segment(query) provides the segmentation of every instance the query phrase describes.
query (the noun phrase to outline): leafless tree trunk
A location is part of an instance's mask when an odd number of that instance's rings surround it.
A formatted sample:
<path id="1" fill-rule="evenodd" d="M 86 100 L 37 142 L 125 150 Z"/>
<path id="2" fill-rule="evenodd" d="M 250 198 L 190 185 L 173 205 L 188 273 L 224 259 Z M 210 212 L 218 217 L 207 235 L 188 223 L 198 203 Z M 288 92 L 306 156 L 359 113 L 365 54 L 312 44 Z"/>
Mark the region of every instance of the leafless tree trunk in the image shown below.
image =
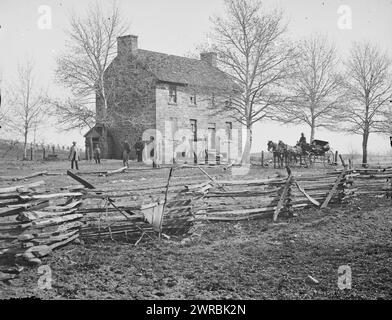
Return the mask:
<path id="1" fill-rule="evenodd" d="M 129 27 L 121 20 L 119 8 L 114 4 L 110 10 L 106 10 L 96 2 L 94 5 L 89 8 L 84 16 L 72 15 L 70 20 L 71 28 L 68 34 L 68 51 L 57 58 L 57 64 L 56 77 L 58 82 L 70 89 L 74 96 L 74 98 L 63 101 L 54 101 L 52 105 L 60 117 L 60 122 L 66 129 L 90 127 L 96 122 L 103 123 L 107 122 L 107 115 L 104 113 L 98 117 L 95 113 L 95 108 L 96 98 L 103 102 L 105 112 L 106 111 L 108 98 L 105 90 L 104 77 L 104 73 L 116 53 L 116 43 L 117 37 L 123 35 Z"/>
<path id="2" fill-rule="evenodd" d="M 3 93 L 2 91 L 3 89 L 2 73 L 0 72 L 0 129 L 2 125 L 1 124 L 5 119 L 6 117 L 6 111 L 4 106 L 4 102 L 3 100 L 3 105 L 2 103 L 2 99 L 4 100 L 4 98 L 2 97 Z"/>
<path id="3" fill-rule="evenodd" d="M 313 35 L 309 38 L 303 40 L 298 43 L 298 55 L 295 60 L 293 72 L 293 76 L 286 81 L 287 94 L 288 98 L 287 102 L 279 106 L 278 111 L 274 119 L 284 123 L 297 124 L 307 124 L 310 128 L 310 142 L 313 141 L 316 129 L 320 127 L 330 128 L 336 118 L 334 116 L 342 103 L 342 77 L 335 71 L 338 64 L 335 47 L 329 43 L 325 36 L 317 35 Z"/>
<path id="4" fill-rule="evenodd" d="M 44 107 L 43 91 L 37 87 L 34 75 L 34 64 L 30 59 L 23 63 L 18 65 L 18 71 L 17 82 L 10 87 L 10 94 L 9 101 L 7 100 L 11 108 L 8 124 L 11 130 L 19 134 L 23 137 L 23 142 L 24 150 L 23 159 L 27 160 L 27 148 L 30 131 L 41 122 L 44 116 L 43 106 Z"/>
<path id="5" fill-rule="evenodd" d="M 266 12 L 262 9 L 261 2 L 256 0 L 225 0 L 226 12 L 225 18 L 217 17 L 212 18 L 214 28 L 211 37 L 213 44 L 211 49 L 217 53 L 221 68 L 229 74 L 238 85 L 240 89 L 239 93 L 223 99 L 231 102 L 220 104 L 221 109 L 232 112 L 233 117 L 246 128 L 247 135 L 244 152 L 242 158 L 242 163 L 250 163 L 250 152 L 252 144 L 252 130 L 253 124 L 271 115 L 271 111 L 277 104 L 281 103 L 282 98 L 278 91 L 280 84 L 288 75 L 287 66 L 294 51 L 287 42 L 283 45 L 283 37 L 287 27 L 283 22 L 283 13 L 277 10 Z"/>
<path id="6" fill-rule="evenodd" d="M 388 109 L 389 102 L 392 98 L 392 62 L 390 58 L 387 54 L 369 43 L 364 42 L 360 43 L 355 43 L 352 48 L 350 57 L 346 62 L 346 70 L 345 95 L 347 98 L 347 105 L 341 115 L 348 124 L 345 130 L 351 133 L 362 135 L 362 164 L 366 167 L 367 161 L 368 141 L 370 133 L 377 132 L 383 132 L 382 126 L 385 122 L 384 116 Z"/>

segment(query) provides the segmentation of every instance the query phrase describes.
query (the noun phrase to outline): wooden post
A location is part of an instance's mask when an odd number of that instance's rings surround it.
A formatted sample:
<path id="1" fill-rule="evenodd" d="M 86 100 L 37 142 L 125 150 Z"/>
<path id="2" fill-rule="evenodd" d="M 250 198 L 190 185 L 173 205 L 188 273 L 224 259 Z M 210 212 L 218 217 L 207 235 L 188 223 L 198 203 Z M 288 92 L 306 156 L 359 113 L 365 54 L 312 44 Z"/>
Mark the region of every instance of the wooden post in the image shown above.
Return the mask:
<path id="1" fill-rule="evenodd" d="M 338 151 L 335 152 L 334 163 L 337 164 L 338 158 Z"/>
<path id="2" fill-rule="evenodd" d="M 293 177 L 291 171 L 291 169 L 287 166 L 286 168 L 288 173 L 288 177 L 286 181 L 284 186 L 283 186 L 281 195 L 276 208 L 274 212 L 273 219 L 274 223 L 277 220 L 279 213 L 285 202 L 286 198 L 287 195 L 290 194 L 290 190 L 289 192 L 290 187 Z"/>
<path id="3" fill-rule="evenodd" d="M 67 170 L 67 175 L 74 179 L 80 183 L 84 186 L 89 189 L 95 189 L 95 187 L 91 184 L 85 180 L 78 176 L 77 176 L 71 172 L 72 171 Z"/>
<path id="4" fill-rule="evenodd" d="M 159 240 L 161 240 L 162 228 L 163 225 L 164 211 L 167 201 L 168 190 L 170 185 L 170 181 L 172 176 L 173 169 L 173 165 L 170 169 L 168 178 L 166 187 L 164 201 L 162 211 L 162 216 L 160 221 L 159 230 Z"/>
<path id="5" fill-rule="evenodd" d="M 343 170 L 338 177 L 334 184 L 332 188 L 329 192 L 325 200 L 321 206 L 321 208 L 323 208 L 327 207 L 328 204 L 337 190 L 339 185 L 346 174 L 346 167 L 344 164 L 344 168 Z M 343 159 L 341 158 L 342 162 L 344 163 Z M 341 157 L 341 155 L 339 156 Z"/>
<path id="6" fill-rule="evenodd" d="M 45 147 L 43 147 L 43 160 L 45 160 Z"/>
<path id="7" fill-rule="evenodd" d="M 264 152 L 262 149 L 261 154 L 261 165 L 263 168 L 264 164 Z"/>
<path id="8" fill-rule="evenodd" d="M 346 164 L 344 160 L 340 154 L 339 153 L 339 157 L 341 161 L 344 168 L 346 168 Z"/>
<path id="9" fill-rule="evenodd" d="M 32 162 L 33 158 L 33 145 L 31 142 L 30 151 L 30 159 Z"/>

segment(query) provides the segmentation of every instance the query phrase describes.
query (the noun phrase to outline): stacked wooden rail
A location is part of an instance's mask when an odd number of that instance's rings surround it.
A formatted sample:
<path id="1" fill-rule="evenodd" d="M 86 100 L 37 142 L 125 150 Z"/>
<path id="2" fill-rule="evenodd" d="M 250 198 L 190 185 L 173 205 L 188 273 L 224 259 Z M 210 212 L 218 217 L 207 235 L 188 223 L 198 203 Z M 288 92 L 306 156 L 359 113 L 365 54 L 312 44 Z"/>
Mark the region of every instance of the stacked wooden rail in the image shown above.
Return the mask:
<path id="1" fill-rule="evenodd" d="M 378 195 L 380 196 L 385 195 L 388 197 L 392 197 L 392 167 L 387 167 L 383 168 L 377 167 L 379 168 L 351 168 L 350 173 L 353 177 L 354 182 L 352 185 L 352 192 L 356 195 Z"/>
<path id="2" fill-rule="evenodd" d="M 80 199 L 82 194 L 77 192 L 49 193 L 43 188 L 44 180 L 29 184 L 3 188 L 0 188 L 0 261 L 3 263 L 14 260 L 15 258 L 36 264 L 41 264 L 40 258 L 49 254 L 52 250 L 71 242 L 78 238 L 82 222 L 83 215 L 76 212 L 81 203 Z"/>
<path id="3" fill-rule="evenodd" d="M 167 236 L 175 236 L 187 234 L 193 224 L 194 216 L 193 212 L 194 200 L 199 198 L 203 194 L 197 193 L 199 184 L 194 183 L 195 187 L 187 185 L 188 179 L 182 176 L 173 176 L 171 180 L 156 184 L 151 187 L 151 181 L 140 182 L 124 181 L 119 186 L 107 185 L 93 186 L 85 177 L 77 176 L 68 171 L 69 175 L 81 184 L 81 186 L 74 186 L 69 190 L 82 192 L 84 201 L 78 212 L 84 214 L 85 225 L 82 229 L 81 234 L 82 238 L 89 241 L 104 240 L 125 240 L 132 243 L 138 243 L 145 235 L 151 238 L 159 233 L 163 233 Z M 158 227 L 146 219 L 152 209 L 156 218 L 162 222 Z M 201 190 L 204 185 L 200 185 Z"/>
<path id="4" fill-rule="evenodd" d="M 339 204 L 350 198 L 355 194 L 392 194 L 392 168 L 374 168 L 348 169 L 345 165 L 343 169 L 321 174 L 294 174 L 288 169 L 287 176 L 264 179 L 242 180 L 227 180 L 212 178 L 202 167 L 195 167 L 200 174 L 191 176 L 175 170 L 152 185 L 150 180 L 141 181 L 119 180 L 124 182 L 109 181 L 96 187 L 79 175 L 67 173 L 80 184 L 64 188 L 60 191 L 53 190 L 47 191 L 44 187 L 44 181 L 37 181 L 29 184 L 0 188 L 0 260 L 15 256 L 33 263 L 40 263 L 39 259 L 57 248 L 73 241 L 79 237 L 89 241 L 100 239 L 121 240 L 137 243 L 145 236 L 150 238 L 159 234 L 170 236 L 186 235 L 198 220 L 227 221 L 248 220 L 262 218 L 278 219 L 280 213 L 289 214 L 298 209 L 311 206 L 324 208 L 331 204 Z M 123 167 L 118 170 L 105 171 L 105 177 L 125 171 Z M 23 180 L 44 175 L 44 172 L 23 177 Z"/>
<path id="5" fill-rule="evenodd" d="M 211 187 L 205 197 L 205 206 L 198 211 L 198 218 L 205 220 L 229 221 L 244 220 L 263 218 L 272 218 L 275 222 L 280 212 L 291 212 L 295 209 L 311 206 L 325 208 L 328 204 L 339 203 L 353 195 L 349 187 L 352 183 L 352 177 L 349 172 L 345 169 L 341 172 L 333 172 L 328 174 L 316 175 L 299 175 L 295 177 L 288 168 L 288 175 L 284 178 L 280 178 L 249 180 L 220 180 L 211 184 Z"/>

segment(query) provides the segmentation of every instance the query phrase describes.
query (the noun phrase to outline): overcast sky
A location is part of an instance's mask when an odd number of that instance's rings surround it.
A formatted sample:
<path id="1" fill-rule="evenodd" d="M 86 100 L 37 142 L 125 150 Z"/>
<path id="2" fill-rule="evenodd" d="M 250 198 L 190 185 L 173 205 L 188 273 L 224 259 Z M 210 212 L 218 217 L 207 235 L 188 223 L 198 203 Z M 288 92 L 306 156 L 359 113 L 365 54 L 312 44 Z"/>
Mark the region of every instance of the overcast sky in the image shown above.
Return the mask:
<path id="1" fill-rule="evenodd" d="M 15 73 L 18 60 L 22 60 L 27 56 L 34 58 L 39 82 L 51 92 L 61 92 L 61 88 L 55 86 L 53 82 L 56 55 L 65 48 L 65 30 L 69 28 L 68 17 L 71 11 L 83 12 L 91 1 L 79 0 L 56 1 L 52 0 L 0 0 L 0 71 L 3 75 L 3 83 L 11 80 Z M 371 40 L 392 55 L 392 0 L 274 0 L 263 1 L 266 7 L 278 7 L 283 9 L 289 21 L 289 31 L 292 38 L 298 38 L 309 35 L 314 32 L 326 33 L 336 44 L 339 54 L 344 57 L 347 53 L 352 42 L 358 40 Z M 198 43 L 203 43 L 210 28 L 209 16 L 223 13 L 223 0 L 119 0 L 122 15 L 130 21 L 130 33 L 139 35 L 139 48 L 178 55 L 184 55 L 192 51 Z M 309 137 L 310 129 L 299 126 L 282 126 L 265 121 L 256 125 L 254 131 L 254 142 L 252 151 L 266 149 L 267 140 L 282 140 L 289 144 L 294 145 L 302 131 Z M 329 140 L 332 148 L 344 152 L 361 150 L 361 137 L 318 130 L 315 138 Z M 58 131 L 51 123 L 47 123 L 40 135 L 39 141 L 43 140 L 47 143 L 69 144 L 75 139 L 80 145 L 84 144 L 82 136 L 84 132 L 75 131 L 64 134 Z M 338 28 L 338 8 L 343 5 L 348 5 L 352 12 L 352 29 L 343 29 Z M 374 152 L 390 151 L 389 138 L 373 135 L 369 141 L 369 151 Z M 38 27 L 39 11 L 41 6 L 49 6 L 52 14 L 52 28 L 43 30 Z"/>

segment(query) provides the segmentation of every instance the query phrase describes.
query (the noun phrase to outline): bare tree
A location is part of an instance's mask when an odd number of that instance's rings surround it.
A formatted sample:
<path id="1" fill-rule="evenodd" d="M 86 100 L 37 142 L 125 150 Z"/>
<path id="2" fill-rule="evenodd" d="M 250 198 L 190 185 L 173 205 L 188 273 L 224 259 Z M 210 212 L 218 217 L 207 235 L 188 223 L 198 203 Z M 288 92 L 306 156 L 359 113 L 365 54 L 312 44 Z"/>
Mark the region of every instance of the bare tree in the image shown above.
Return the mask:
<path id="1" fill-rule="evenodd" d="M 119 9 L 114 2 L 110 10 L 106 10 L 97 3 L 89 7 L 84 17 L 73 14 L 70 19 L 71 28 L 68 33 L 67 50 L 65 53 L 58 57 L 57 62 L 56 79 L 70 89 L 75 97 L 62 102 L 58 101 L 53 104 L 60 117 L 60 124 L 65 125 L 66 129 L 75 128 L 90 127 L 92 123 L 96 98 L 103 102 L 104 110 L 107 110 L 108 95 L 105 89 L 104 78 L 104 73 L 116 53 L 116 43 L 117 37 L 122 35 L 126 32 L 128 27 L 121 18 Z M 102 115 L 95 115 L 95 117 L 100 116 L 100 119 L 94 119 L 98 122 L 105 123 L 107 114 L 103 113 Z"/>
<path id="2" fill-rule="evenodd" d="M 271 116 L 273 107 L 282 102 L 282 97 L 279 93 L 280 84 L 288 75 L 287 66 L 294 51 L 290 46 L 288 42 L 284 43 L 283 37 L 286 30 L 286 25 L 283 20 L 283 13 L 278 10 L 265 11 L 262 7 L 261 2 L 257 0 L 225 0 L 226 12 L 225 17 L 212 17 L 214 28 L 211 36 L 212 48 L 218 55 L 220 65 L 233 79 L 239 85 L 241 92 L 230 97 L 222 99 L 226 102 L 222 105 L 222 109 L 231 111 L 236 120 L 246 127 L 247 131 L 245 147 L 242 159 L 242 163 L 250 163 L 250 151 L 252 143 L 252 129 L 254 124 L 264 118 Z"/>
<path id="3" fill-rule="evenodd" d="M 30 133 L 44 118 L 44 108 L 45 104 L 43 91 L 38 86 L 35 80 L 34 71 L 34 62 L 31 60 L 26 60 L 25 62 L 19 63 L 17 73 L 17 83 L 10 85 L 9 100 L 8 98 L 6 103 L 10 105 L 10 112 L 8 122 L 7 124 L 10 129 L 23 137 L 23 146 L 24 148 L 23 159 L 27 159 L 27 145 Z"/>
<path id="4" fill-rule="evenodd" d="M 350 133 L 362 135 L 362 163 L 364 167 L 367 162 L 367 154 L 368 140 L 370 133 L 377 132 L 383 132 L 382 126 L 385 122 L 384 117 L 388 109 L 389 102 L 392 98 L 392 79 L 391 75 L 392 69 L 392 62 L 386 52 L 382 52 L 379 48 L 366 42 L 354 43 L 350 53 L 350 58 L 346 61 L 345 90 L 345 94 L 348 102 L 341 115 L 345 120 L 347 125 L 344 129 Z"/>
<path id="5" fill-rule="evenodd" d="M 335 48 L 332 44 L 328 43 L 326 36 L 316 35 L 312 35 L 310 38 L 300 41 L 297 46 L 299 53 L 295 60 L 292 77 L 286 81 L 287 94 L 288 98 L 287 102 L 280 105 L 274 119 L 284 123 L 297 124 L 304 124 L 310 126 L 310 141 L 313 141 L 316 128 L 322 127 L 330 129 L 334 122 L 336 113 L 342 103 L 342 77 L 337 73 L 336 68 L 339 62 L 337 57 Z"/>
<path id="6" fill-rule="evenodd" d="M 63 130 L 67 131 L 77 129 L 83 129 L 87 128 L 91 129 L 95 125 L 96 116 L 95 111 L 90 107 L 76 98 L 69 98 L 61 100 L 47 97 L 46 100 L 48 105 L 52 107 L 50 114 L 57 117 L 57 122 Z"/>
<path id="7" fill-rule="evenodd" d="M 376 126 L 377 132 L 388 135 L 388 136 L 392 137 L 392 100 L 390 100 L 389 103 L 388 107 L 383 108 L 382 112 L 382 116 Z"/>
<path id="8" fill-rule="evenodd" d="M 6 118 L 6 110 L 4 106 L 4 101 L 2 106 L 2 99 L 4 100 L 4 98 L 2 98 L 3 93 L 3 87 L 2 74 L 0 71 L 0 129 L 2 125 L 1 124 Z"/>

